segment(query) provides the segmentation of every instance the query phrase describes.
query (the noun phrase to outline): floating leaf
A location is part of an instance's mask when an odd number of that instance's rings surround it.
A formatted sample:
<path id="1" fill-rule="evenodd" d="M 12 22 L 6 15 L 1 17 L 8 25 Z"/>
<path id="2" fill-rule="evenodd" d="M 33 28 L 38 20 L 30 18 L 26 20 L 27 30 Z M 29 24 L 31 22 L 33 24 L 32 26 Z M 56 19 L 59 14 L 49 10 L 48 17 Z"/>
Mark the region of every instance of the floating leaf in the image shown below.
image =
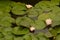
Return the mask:
<path id="1" fill-rule="evenodd" d="M 60 8 L 58 6 L 49 7 L 51 8 L 51 14 L 54 14 L 52 13 L 57 14 L 60 10 Z"/>
<path id="2" fill-rule="evenodd" d="M 31 36 L 32 40 L 38 40 L 38 38 L 33 34 L 31 34 Z"/>
<path id="3" fill-rule="evenodd" d="M 50 7 L 58 5 L 57 4 L 57 3 L 49 1 L 42 1 L 38 3 L 34 6 L 37 8 L 45 9 Z M 59 3 L 58 4 L 59 6 Z"/>
<path id="4" fill-rule="evenodd" d="M 49 1 L 40 1 L 42 2 L 38 2 L 35 6 L 35 8 L 40 9 L 40 11 L 44 11 L 42 12 L 43 14 L 44 12 L 47 13 L 51 12 L 53 6 L 54 7 L 57 5 L 59 5 L 59 1 L 58 3 Z M 56 9 L 55 7 L 54 9 Z M 41 14 L 41 12 L 39 13 Z"/>
<path id="5" fill-rule="evenodd" d="M 1 33 L 5 36 L 11 34 L 12 28 L 10 27 L 3 27 L 1 32 L 3 32 Z"/>
<path id="6" fill-rule="evenodd" d="M 57 35 L 57 31 L 55 29 L 53 29 L 51 30 L 50 31 L 53 36 L 55 36 Z"/>
<path id="7" fill-rule="evenodd" d="M 43 36 L 41 36 L 40 35 L 39 40 L 49 40 L 49 39 Z"/>
<path id="8" fill-rule="evenodd" d="M 56 36 L 59 32 L 60 34 L 60 26 L 58 25 L 57 25 L 50 30 L 51 34 L 53 34 L 53 36 Z"/>
<path id="9" fill-rule="evenodd" d="M 14 37 L 14 40 L 23 40 L 23 38 L 21 37 Z"/>
<path id="10" fill-rule="evenodd" d="M 31 35 L 29 34 L 27 34 L 22 37 L 26 40 L 32 40 Z"/>
<path id="11" fill-rule="evenodd" d="M 14 29 L 13 27 L 12 33 L 17 35 L 21 35 L 29 33 L 29 30 L 26 28 L 22 29 L 24 28 L 19 27 L 15 27 Z"/>
<path id="12" fill-rule="evenodd" d="M 18 15 L 22 15 L 26 14 L 25 11 L 26 13 L 26 8 L 24 4 L 19 2 L 15 3 L 17 2 L 13 2 L 11 3 L 12 5 L 10 6 L 14 7 L 12 9 L 12 13 Z"/>
<path id="13" fill-rule="evenodd" d="M 55 14 L 54 13 L 50 14 L 52 13 L 46 13 L 48 14 L 43 14 L 39 15 L 38 20 L 40 20 L 44 22 L 45 20 L 50 18 L 50 20 L 51 18 L 53 22 L 52 23 L 52 27 L 60 24 L 59 13 Z M 45 16 L 45 17 L 44 18 L 44 16 Z"/>
<path id="14" fill-rule="evenodd" d="M 18 17 L 16 20 L 16 24 L 19 25 L 20 25 L 27 27 L 31 27 L 29 26 L 33 25 L 34 22 L 32 22 L 34 21 L 27 17 Z"/>
<path id="15" fill-rule="evenodd" d="M 45 35 L 43 32 L 39 32 L 36 36 L 39 40 L 49 40 Z"/>
<path id="16" fill-rule="evenodd" d="M 35 29 L 40 29 L 40 30 L 45 28 L 46 26 L 44 22 L 42 21 L 36 21 L 34 25 L 33 23 L 33 27 L 37 28 Z"/>
<path id="17" fill-rule="evenodd" d="M 33 18 L 38 16 L 39 12 L 39 10 L 38 9 L 32 8 L 33 9 L 29 9 L 27 12 L 28 17 Z"/>
<path id="18" fill-rule="evenodd" d="M 9 34 L 10 35 L 6 35 L 4 38 L 6 39 L 3 40 L 13 40 L 13 38 L 14 40 L 13 35 Z"/>
<path id="19" fill-rule="evenodd" d="M 28 34 L 23 37 L 25 40 L 38 40 L 38 38 L 33 34 Z"/>
<path id="20" fill-rule="evenodd" d="M 60 34 L 56 36 L 55 40 L 60 40 Z"/>
<path id="21" fill-rule="evenodd" d="M 59 5 L 60 0 L 51 0 L 52 3 L 58 5 Z"/>
<path id="22" fill-rule="evenodd" d="M 1 26 L 10 27 L 12 25 L 10 24 L 14 22 L 14 19 L 10 17 L 6 16 L 4 18 L 3 16 L 1 20 L 0 18 L 0 24 Z"/>
<path id="23" fill-rule="evenodd" d="M 7 2 L 3 1 L 0 1 L 0 11 L 6 12 L 10 12 L 11 9 L 10 5 L 10 1 L 5 1 Z"/>
<path id="24" fill-rule="evenodd" d="M 3 38 L 4 36 L 1 32 L 0 34 L 0 38 Z"/>

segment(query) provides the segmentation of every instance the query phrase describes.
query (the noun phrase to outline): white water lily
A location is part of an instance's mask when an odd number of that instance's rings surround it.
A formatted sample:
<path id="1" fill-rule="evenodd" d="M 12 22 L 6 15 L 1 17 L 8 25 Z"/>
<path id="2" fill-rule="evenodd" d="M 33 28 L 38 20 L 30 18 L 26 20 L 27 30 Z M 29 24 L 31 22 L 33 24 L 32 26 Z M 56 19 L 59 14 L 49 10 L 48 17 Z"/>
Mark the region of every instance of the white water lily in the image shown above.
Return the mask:
<path id="1" fill-rule="evenodd" d="M 35 27 L 30 27 L 30 31 L 34 31 L 35 29 Z"/>
<path id="2" fill-rule="evenodd" d="M 47 25 L 51 25 L 52 24 L 52 20 L 49 18 L 50 19 L 46 19 L 45 21 Z"/>
<path id="3" fill-rule="evenodd" d="M 33 6 L 29 4 L 25 6 L 28 8 L 28 9 L 33 7 Z"/>

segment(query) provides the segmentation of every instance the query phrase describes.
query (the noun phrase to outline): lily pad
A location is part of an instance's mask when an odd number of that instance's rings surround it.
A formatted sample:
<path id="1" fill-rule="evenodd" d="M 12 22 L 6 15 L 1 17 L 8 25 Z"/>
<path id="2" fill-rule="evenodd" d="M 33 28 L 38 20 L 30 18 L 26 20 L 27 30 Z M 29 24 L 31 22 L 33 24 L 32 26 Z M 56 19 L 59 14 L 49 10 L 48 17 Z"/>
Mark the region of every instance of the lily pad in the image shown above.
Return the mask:
<path id="1" fill-rule="evenodd" d="M 11 2 L 12 5 L 10 6 L 14 7 L 12 9 L 12 13 L 16 15 L 22 15 L 26 14 L 25 11 L 26 13 L 26 8 L 24 4 L 19 2 L 15 3 L 17 2 Z"/>
<path id="2" fill-rule="evenodd" d="M 16 35 L 21 35 L 29 33 L 29 30 L 26 28 L 22 29 L 24 28 L 19 27 L 15 27 L 14 29 L 13 27 L 12 33 Z"/>
<path id="3" fill-rule="evenodd" d="M 18 17 L 16 20 L 16 24 L 19 25 L 20 25 L 24 26 L 28 28 L 35 23 L 34 22 L 34 21 L 27 17 Z"/>

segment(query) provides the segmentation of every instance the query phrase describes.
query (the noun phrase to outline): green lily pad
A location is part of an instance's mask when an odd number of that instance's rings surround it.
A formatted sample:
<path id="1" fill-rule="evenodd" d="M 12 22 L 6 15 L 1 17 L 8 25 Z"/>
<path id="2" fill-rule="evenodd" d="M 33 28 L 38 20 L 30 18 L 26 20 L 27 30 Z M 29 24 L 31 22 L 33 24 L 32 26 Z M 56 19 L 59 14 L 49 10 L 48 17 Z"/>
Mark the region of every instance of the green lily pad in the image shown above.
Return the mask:
<path id="1" fill-rule="evenodd" d="M 0 24 L 1 26 L 10 27 L 12 22 L 13 23 L 16 21 L 12 18 L 7 16 L 4 17 L 3 16 L 1 20 L 0 18 Z"/>
<path id="2" fill-rule="evenodd" d="M 26 28 L 22 29 L 24 28 L 19 27 L 15 27 L 14 29 L 13 27 L 12 33 L 16 35 L 21 35 L 29 33 L 29 30 Z"/>
<path id="3" fill-rule="evenodd" d="M 33 34 L 28 34 L 23 37 L 25 40 L 38 40 L 38 38 Z"/>
<path id="4" fill-rule="evenodd" d="M 34 6 L 37 8 L 45 9 L 46 8 L 54 6 L 59 5 L 59 3 L 57 3 L 49 1 L 42 1 L 38 3 Z"/>
<path id="5" fill-rule="evenodd" d="M 56 36 L 59 32 L 60 34 L 60 26 L 58 25 L 54 27 L 50 30 L 51 34 L 53 34 L 53 36 Z"/>
<path id="6" fill-rule="evenodd" d="M 7 35 L 3 38 L 6 38 L 3 40 L 13 40 L 14 39 L 13 35 Z"/>
<path id="7" fill-rule="evenodd" d="M 18 17 L 16 20 L 16 24 L 19 25 L 21 25 L 29 28 L 30 26 L 34 24 L 33 20 L 29 19 L 31 18 L 25 17 Z"/>
<path id="8" fill-rule="evenodd" d="M 23 37 L 14 37 L 14 40 L 23 40 Z"/>
<path id="9" fill-rule="evenodd" d="M 51 0 L 52 3 L 58 5 L 59 5 L 60 0 Z"/>
<path id="10" fill-rule="evenodd" d="M 37 28 L 35 29 L 40 29 L 40 30 L 45 28 L 46 26 L 44 22 L 42 21 L 37 20 L 35 23 L 34 25 L 33 23 L 33 27 Z"/>
<path id="11" fill-rule="evenodd" d="M 24 4 L 19 2 L 15 3 L 17 2 L 11 2 L 12 5 L 10 6 L 14 7 L 12 9 L 12 13 L 18 15 L 22 15 L 26 14 L 25 11 L 26 13 L 26 8 Z"/>
<path id="12" fill-rule="evenodd" d="M 27 34 L 23 36 L 23 39 L 28 40 L 32 40 L 31 35 L 29 34 Z"/>
<path id="13" fill-rule="evenodd" d="M 27 11 L 27 13 L 28 17 L 33 18 L 33 17 L 37 17 L 39 13 L 39 10 L 34 8 L 30 9 Z"/>
<path id="14" fill-rule="evenodd" d="M 4 36 L 1 32 L 0 34 L 0 38 L 3 38 Z"/>
<path id="15" fill-rule="evenodd" d="M 10 1 L 5 1 L 7 2 L 3 1 L 0 1 L 0 11 L 6 12 L 10 12 L 11 9 L 10 5 Z"/>
<path id="16" fill-rule="evenodd" d="M 12 28 L 10 27 L 3 27 L 1 33 L 2 31 L 2 33 L 4 36 L 9 35 L 11 34 Z"/>
<path id="17" fill-rule="evenodd" d="M 49 40 L 45 35 L 44 33 L 40 32 L 35 36 L 40 40 Z"/>
<path id="18" fill-rule="evenodd" d="M 55 13 L 50 14 L 52 13 L 46 13 L 48 14 L 43 14 L 39 15 L 38 20 L 43 21 L 44 23 L 45 20 L 50 18 L 52 21 L 52 27 L 57 26 L 55 25 L 60 25 L 60 21 L 59 16 L 60 14 L 59 13 L 55 14 L 57 13 L 53 14 Z"/>
<path id="19" fill-rule="evenodd" d="M 60 40 L 60 34 L 56 36 L 55 40 Z"/>
<path id="20" fill-rule="evenodd" d="M 51 32 L 50 33 L 54 36 L 58 35 L 57 34 L 57 30 L 53 29 L 49 31 Z"/>

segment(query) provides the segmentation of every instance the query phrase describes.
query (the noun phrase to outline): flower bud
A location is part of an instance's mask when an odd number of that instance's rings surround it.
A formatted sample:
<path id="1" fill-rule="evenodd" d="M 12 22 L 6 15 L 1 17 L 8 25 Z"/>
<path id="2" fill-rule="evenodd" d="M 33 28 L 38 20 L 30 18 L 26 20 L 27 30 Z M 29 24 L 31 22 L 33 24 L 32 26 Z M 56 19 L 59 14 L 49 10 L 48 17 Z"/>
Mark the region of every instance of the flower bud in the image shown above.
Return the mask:
<path id="1" fill-rule="evenodd" d="M 30 31 L 34 31 L 35 29 L 35 27 L 30 27 Z"/>
<path id="2" fill-rule="evenodd" d="M 25 6 L 28 8 L 29 9 L 33 7 L 33 6 L 29 4 Z"/>
<path id="3" fill-rule="evenodd" d="M 52 24 L 52 20 L 49 18 L 50 19 L 46 19 L 45 21 L 47 25 L 51 25 Z"/>

